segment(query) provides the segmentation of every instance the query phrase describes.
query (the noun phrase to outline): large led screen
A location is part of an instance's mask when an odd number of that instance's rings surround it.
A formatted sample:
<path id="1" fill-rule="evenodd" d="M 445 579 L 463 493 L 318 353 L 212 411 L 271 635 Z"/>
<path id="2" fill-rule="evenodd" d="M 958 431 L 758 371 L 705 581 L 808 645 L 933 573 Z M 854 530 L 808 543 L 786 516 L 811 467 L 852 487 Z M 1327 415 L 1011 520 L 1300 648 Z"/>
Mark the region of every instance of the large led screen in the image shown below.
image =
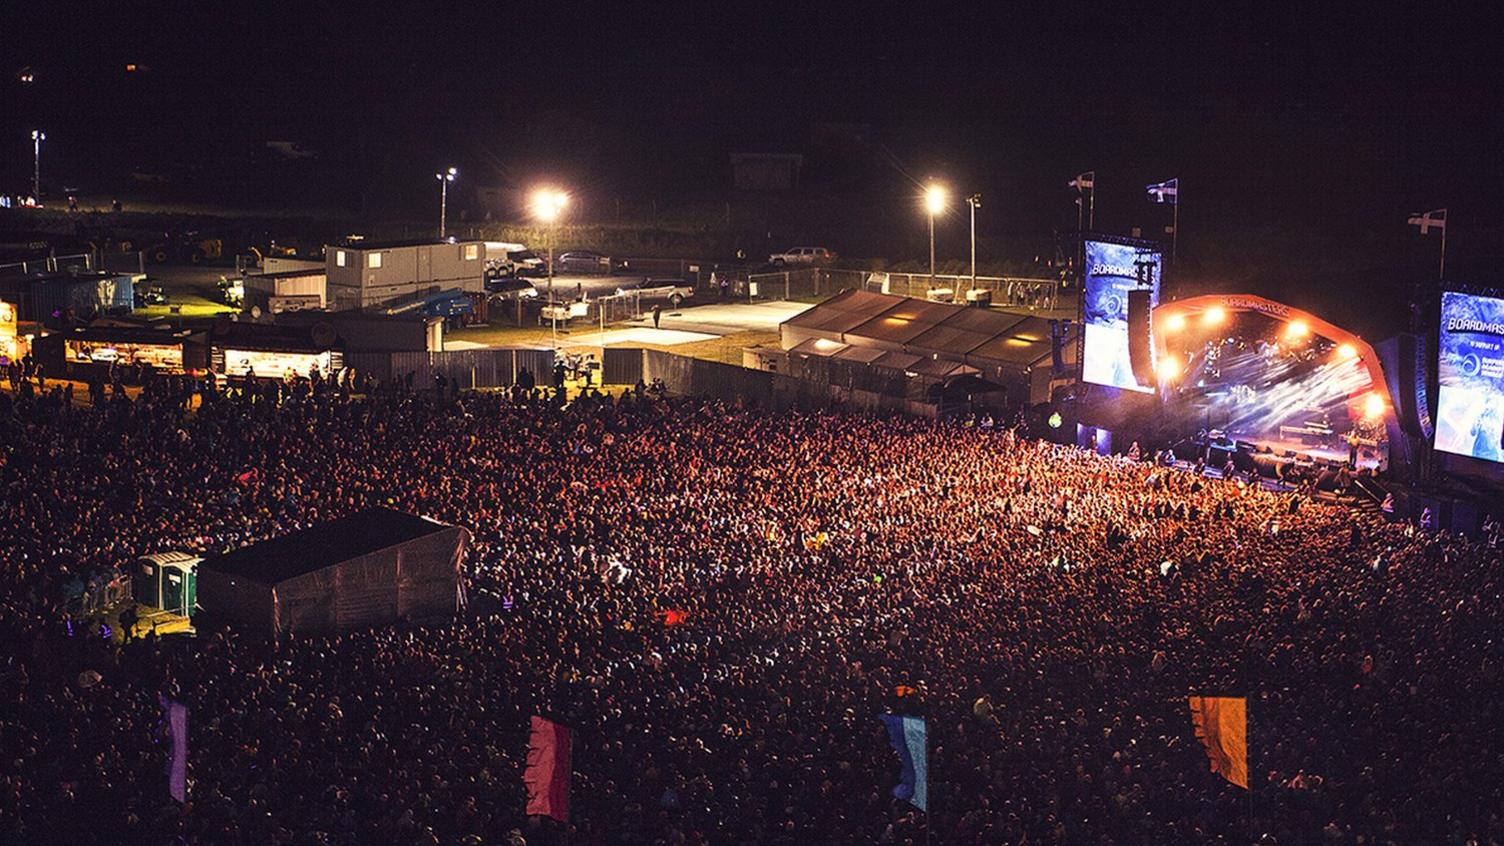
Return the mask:
<path id="1" fill-rule="evenodd" d="M 1438 371 L 1439 391 L 1435 445 L 1438 450 L 1496 462 L 1504 462 L 1504 300 L 1445 291 L 1442 302 Z"/>
<path id="2" fill-rule="evenodd" d="M 1156 251 L 1134 246 L 1086 240 L 1084 247 L 1085 259 L 1084 348 L 1083 379 L 1088 382 L 1143 392 L 1152 392 L 1152 387 L 1138 384 L 1131 367 L 1127 315 L 1129 290 L 1141 287 L 1141 280 L 1149 284 L 1151 307 L 1158 304 L 1160 285 L 1161 255 Z"/>

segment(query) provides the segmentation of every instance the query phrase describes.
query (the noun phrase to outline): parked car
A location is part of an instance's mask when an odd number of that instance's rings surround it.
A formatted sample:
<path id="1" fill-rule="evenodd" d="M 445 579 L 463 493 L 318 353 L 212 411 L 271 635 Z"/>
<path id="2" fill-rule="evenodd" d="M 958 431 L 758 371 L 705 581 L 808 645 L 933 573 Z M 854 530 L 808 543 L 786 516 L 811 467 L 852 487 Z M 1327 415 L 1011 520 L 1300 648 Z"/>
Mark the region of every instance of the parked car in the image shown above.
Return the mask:
<path id="1" fill-rule="evenodd" d="M 769 256 L 768 262 L 775 266 L 781 266 L 797 264 L 811 265 L 816 264 L 827 264 L 833 262 L 837 257 L 835 252 L 827 248 L 821 247 L 793 247 L 781 253 L 775 253 Z"/>
<path id="2" fill-rule="evenodd" d="M 529 277 L 540 277 L 548 275 L 547 261 L 531 250 L 509 251 L 507 255 L 512 267 L 512 271 L 515 275 Z"/>
<path id="3" fill-rule="evenodd" d="M 576 250 L 559 254 L 556 259 L 555 273 L 560 274 L 574 273 L 593 274 L 609 274 L 613 268 L 609 257 L 597 252 L 582 250 Z"/>
<path id="4" fill-rule="evenodd" d="M 678 308 L 684 300 L 692 298 L 694 294 L 694 287 L 681 279 L 645 278 L 617 289 L 618 294 L 635 291 L 645 301 L 667 301 L 671 308 Z"/>

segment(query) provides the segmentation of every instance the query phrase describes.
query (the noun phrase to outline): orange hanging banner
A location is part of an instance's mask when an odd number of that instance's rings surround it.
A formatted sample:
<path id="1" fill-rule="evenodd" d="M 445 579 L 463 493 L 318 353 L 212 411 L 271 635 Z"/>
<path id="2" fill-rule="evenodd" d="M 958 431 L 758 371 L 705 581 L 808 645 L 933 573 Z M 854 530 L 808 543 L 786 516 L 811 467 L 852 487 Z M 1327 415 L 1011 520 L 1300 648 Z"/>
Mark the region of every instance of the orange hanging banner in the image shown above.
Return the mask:
<path id="1" fill-rule="evenodd" d="M 1248 789 L 1246 699 L 1242 697 L 1208 697 L 1190 696 L 1189 706 L 1196 735 L 1201 740 L 1209 759 L 1212 770 L 1237 786 Z"/>

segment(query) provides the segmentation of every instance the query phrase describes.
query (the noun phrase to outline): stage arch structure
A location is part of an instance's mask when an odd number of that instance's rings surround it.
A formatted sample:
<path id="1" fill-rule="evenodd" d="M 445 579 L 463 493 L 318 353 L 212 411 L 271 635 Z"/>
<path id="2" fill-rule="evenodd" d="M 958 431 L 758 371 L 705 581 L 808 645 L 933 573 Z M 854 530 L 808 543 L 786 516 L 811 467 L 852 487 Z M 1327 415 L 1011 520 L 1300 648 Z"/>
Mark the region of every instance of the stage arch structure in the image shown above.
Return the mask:
<path id="1" fill-rule="evenodd" d="M 1155 372 L 1162 398 L 1181 407 L 1188 427 L 1212 432 L 1277 455 L 1307 457 L 1331 463 L 1351 463 L 1377 469 L 1387 465 L 1388 433 L 1399 431 L 1395 409 L 1376 351 L 1363 338 L 1307 311 L 1253 294 L 1208 294 L 1160 304 L 1151 314 Z"/>

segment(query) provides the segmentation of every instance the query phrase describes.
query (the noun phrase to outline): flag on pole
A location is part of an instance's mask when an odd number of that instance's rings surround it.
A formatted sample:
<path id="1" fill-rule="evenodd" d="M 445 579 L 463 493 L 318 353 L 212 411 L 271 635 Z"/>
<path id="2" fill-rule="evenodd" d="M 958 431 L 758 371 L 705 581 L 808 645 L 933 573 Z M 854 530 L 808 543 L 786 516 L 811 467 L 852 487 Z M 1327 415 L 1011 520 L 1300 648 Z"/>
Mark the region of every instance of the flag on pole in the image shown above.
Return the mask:
<path id="1" fill-rule="evenodd" d="M 1444 230 L 1446 222 L 1447 209 L 1443 208 L 1422 213 L 1412 213 L 1408 219 L 1408 224 L 1419 228 L 1420 234 L 1429 234 L 1431 229 Z"/>
<path id="2" fill-rule="evenodd" d="M 1075 188 L 1078 192 L 1082 192 L 1093 189 L 1094 185 L 1094 171 L 1089 171 L 1078 175 L 1068 183 L 1069 187 Z"/>
<path id="3" fill-rule="evenodd" d="M 1248 790 L 1246 707 L 1246 697 L 1209 697 L 1189 696 L 1189 706 L 1196 735 L 1200 738 L 1208 756 L 1212 770 L 1237 786 Z"/>
<path id="4" fill-rule="evenodd" d="M 902 764 L 900 783 L 891 791 L 894 797 L 907 801 L 922 811 L 927 811 L 927 732 L 924 718 L 919 717 L 885 714 L 880 716 L 888 731 L 890 743 L 898 754 Z"/>
<path id="5" fill-rule="evenodd" d="M 1165 204 L 1178 205 L 1178 178 L 1163 182 L 1146 186 L 1147 195 L 1150 202 L 1158 204 Z"/>
<path id="6" fill-rule="evenodd" d="M 166 767 L 169 795 L 179 803 L 186 803 L 186 772 L 188 752 L 188 709 L 186 705 L 159 695 L 159 701 L 163 708 L 163 719 L 171 746 L 171 756 Z"/>
<path id="7" fill-rule="evenodd" d="M 549 816 L 561 822 L 568 822 L 572 750 L 571 732 L 567 727 L 538 716 L 532 716 L 529 748 L 524 779 L 528 794 L 526 814 Z"/>

